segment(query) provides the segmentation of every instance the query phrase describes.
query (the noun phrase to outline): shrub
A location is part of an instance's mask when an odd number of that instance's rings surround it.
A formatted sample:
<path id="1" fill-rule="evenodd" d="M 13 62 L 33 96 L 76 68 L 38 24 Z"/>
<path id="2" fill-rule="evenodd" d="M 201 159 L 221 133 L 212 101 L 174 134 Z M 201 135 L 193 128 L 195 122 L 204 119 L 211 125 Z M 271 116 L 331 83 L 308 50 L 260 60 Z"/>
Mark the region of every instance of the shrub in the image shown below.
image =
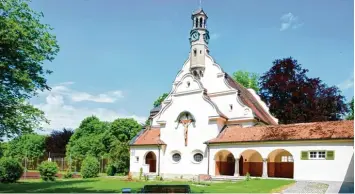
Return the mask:
<path id="1" fill-rule="evenodd" d="M 3 183 L 13 183 L 20 179 L 22 175 L 24 170 L 20 163 L 16 160 L 12 158 L 7 158 L 3 157 L 5 158 L 0 159 L 0 182 Z"/>
<path id="2" fill-rule="evenodd" d="M 114 176 L 116 173 L 116 167 L 114 165 L 110 164 L 107 169 L 107 175 L 110 176 Z"/>
<path id="3" fill-rule="evenodd" d="M 43 161 L 39 166 L 38 169 L 40 173 L 41 179 L 45 181 L 54 181 L 57 173 L 58 171 L 58 167 L 56 163 L 54 162 L 47 161 Z"/>
<path id="4" fill-rule="evenodd" d="M 81 167 L 81 174 L 82 178 L 91 178 L 98 177 L 99 171 L 99 162 L 96 158 L 91 156 L 87 156 L 83 161 Z"/>
<path id="5" fill-rule="evenodd" d="M 139 174 L 139 180 L 141 180 L 143 173 L 143 168 L 141 166 Z"/>
<path id="6" fill-rule="evenodd" d="M 133 179 L 132 174 L 133 173 L 129 172 L 127 177 L 127 181 L 132 181 Z"/>
<path id="7" fill-rule="evenodd" d="M 67 174 L 64 174 L 63 178 L 66 179 L 74 178 L 73 177 L 73 171 L 72 173 L 69 169 L 66 173 Z"/>
<path id="8" fill-rule="evenodd" d="M 248 181 L 251 179 L 249 171 L 248 173 L 247 171 L 245 180 Z"/>
<path id="9" fill-rule="evenodd" d="M 160 176 L 156 176 L 156 180 L 159 181 L 163 181 L 163 178 Z"/>

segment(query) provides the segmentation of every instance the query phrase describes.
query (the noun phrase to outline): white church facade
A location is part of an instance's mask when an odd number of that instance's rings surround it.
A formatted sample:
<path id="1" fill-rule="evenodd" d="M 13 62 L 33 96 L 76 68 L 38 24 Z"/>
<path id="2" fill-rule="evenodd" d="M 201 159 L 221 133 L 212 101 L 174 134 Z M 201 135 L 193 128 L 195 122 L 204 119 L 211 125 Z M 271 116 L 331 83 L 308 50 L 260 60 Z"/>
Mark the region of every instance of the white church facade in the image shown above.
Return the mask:
<path id="1" fill-rule="evenodd" d="M 267 106 L 252 89 L 247 89 L 232 79 L 210 55 L 208 47 L 209 37 L 209 32 L 206 27 L 208 17 L 203 10 L 199 9 L 192 14 L 193 27 L 190 33 L 190 40 L 191 50 L 188 58 L 177 75 L 168 96 L 160 106 L 151 111 L 151 126 L 141 131 L 130 143 L 130 171 L 134 176 L 138 176 L 141 169 L 145 173 L 153 174 L 168 178 L 193 177 L 198 175 L 219 176 L 232 176 L 237 177 L 244 176 L 248 173 L 252 176 L 267 178 L 272 177 L 290 178 L 297 180 L 317 180 L 354 182 L 354 125 L 353 121 L 341 121 L 283 125 L 279 125 L 277 119 L 270 114 Z"/>

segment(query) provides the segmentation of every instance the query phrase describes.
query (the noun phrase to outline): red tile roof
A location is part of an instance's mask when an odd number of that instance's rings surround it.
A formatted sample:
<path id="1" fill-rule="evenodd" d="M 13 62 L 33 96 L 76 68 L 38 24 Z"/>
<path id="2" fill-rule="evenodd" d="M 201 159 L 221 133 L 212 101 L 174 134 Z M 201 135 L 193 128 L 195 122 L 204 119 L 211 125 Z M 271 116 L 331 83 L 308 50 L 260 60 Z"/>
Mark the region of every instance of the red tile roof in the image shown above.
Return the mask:
<path id="1" fill-rule="evenodd" d="M 135 140 L 131 145 L 156 145 L 160 144 L 161 145 L 165 145 L 165 144 L 160 138 L 160 128 L 147 128 L 149 129 L 145 129 L 141 134 L 137 136 Z"/>
<path id="2" fill-rule="evenodd" d="M 264 109 L 250 92 L 249 90 L 248 90 L 243 86 L 237 82 L 236 82 L 226 73 L 225 73 L 227 81 L 228 81 L 229 85 L 239 91 L 239 96 L 243 103 L 250 108 L 251 108 L 257 118 L 259 118 L 259 119 L 267 124 L 273 125 L 277 125 L 278 123 L 273 119 L 269 113 L 267 113 L 265 109 Z"/>
<path id="3" fill-rule="evenodd" d="M 232 126 L 228 126 L 219 134 L 217 138 L 212 139 L 206 142 L 213 144 L 214 143 L 243 142 L 273 141 L 305 140 L 310 140 L 333 139 L 354 139 L 354 121 L 330 121 L 328 122 L 302 123 L 298 124 L 278 125 L 271 125 L 248 127 L 243 128 L 236 125 Z"/>

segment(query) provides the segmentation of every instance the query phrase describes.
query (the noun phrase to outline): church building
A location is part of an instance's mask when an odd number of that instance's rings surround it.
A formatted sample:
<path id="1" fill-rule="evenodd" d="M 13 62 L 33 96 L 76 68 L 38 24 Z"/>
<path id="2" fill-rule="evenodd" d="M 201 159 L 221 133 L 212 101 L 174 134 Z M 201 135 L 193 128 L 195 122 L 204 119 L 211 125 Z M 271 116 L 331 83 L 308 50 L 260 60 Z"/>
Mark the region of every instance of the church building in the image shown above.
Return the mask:
<path id="1" fill-rule="evenodd" d="M 201 8 L 192 13 L 192 28 L 190 32 L 190 52 L 188 58 L 176 76 L 169 94 L 159 107 L 153 109 L 150 114 L 151 126 L 144 129 L 130 142 L 130 173 L 138 177 L 141 170 L 146 174 L 161 176 L 165 178 L 190 178 L 203 175 L 214 177 L 241 178 L 247 174 L 253 177 L 271 178 L 275 177 L 305 180 L 343 181 L 354 182 L 354 121 L 344 121 L 305 123 L 284 125 L 278 123 L 278 119 L 271 114 L 267 106 L 253 89 L 248 89 L 233 80 L 212 57 L 208 45 L 210 38 L 207 26 L 208 15 Z"/>

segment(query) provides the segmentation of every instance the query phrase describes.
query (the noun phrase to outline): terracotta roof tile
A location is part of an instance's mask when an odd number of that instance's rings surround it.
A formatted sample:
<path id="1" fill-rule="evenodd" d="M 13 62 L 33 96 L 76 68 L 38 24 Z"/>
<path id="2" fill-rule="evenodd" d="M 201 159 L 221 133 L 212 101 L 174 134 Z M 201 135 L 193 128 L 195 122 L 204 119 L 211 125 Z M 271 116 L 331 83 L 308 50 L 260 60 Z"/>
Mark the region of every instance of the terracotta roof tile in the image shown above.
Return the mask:
<path id="1" fill-rule="evenodd" d="M 270 116 L 270 114 L 265 111 L 265 110 L 259 103 L 251 93 L 243 86 L 237 82 L 236 82 L 226 73 L 225 73 L 227 81 L 228 81 L 229 85 L 239 91 L 239 96 L 243 103 L 247 106 L 252 109 L 252 110 L 259 119 L 268 124 L 274 125 L 278 125 L 277 124 L 274 119 Z"/>
<path id="2" fill-rule="evenodd" d="M 162 145 L 166 144 L 160 139 L 160 129 L 158 128 L 151 128 L 149 129 L 145 129 L 137 138 L 136 136 L 136 140 L 130 145 L 158 145 L 158 144 Z"/>
<path id="3" fill-rule="evenodd" d="M 299 140 L 309 140 L 332 139 L 350 139 L 354 138 L 354 121 L 330 121 L 328 122 L 302 123 L 298 124 L 280 125 L 272 125 L 249 127 L 242 128 L 242 127 L 234 125 L 235 126 L 227 126 L 217 137 L 206 142 L 210 143 L 216 143 L 239 142 L 268 141 L 276 141 Z"/>

